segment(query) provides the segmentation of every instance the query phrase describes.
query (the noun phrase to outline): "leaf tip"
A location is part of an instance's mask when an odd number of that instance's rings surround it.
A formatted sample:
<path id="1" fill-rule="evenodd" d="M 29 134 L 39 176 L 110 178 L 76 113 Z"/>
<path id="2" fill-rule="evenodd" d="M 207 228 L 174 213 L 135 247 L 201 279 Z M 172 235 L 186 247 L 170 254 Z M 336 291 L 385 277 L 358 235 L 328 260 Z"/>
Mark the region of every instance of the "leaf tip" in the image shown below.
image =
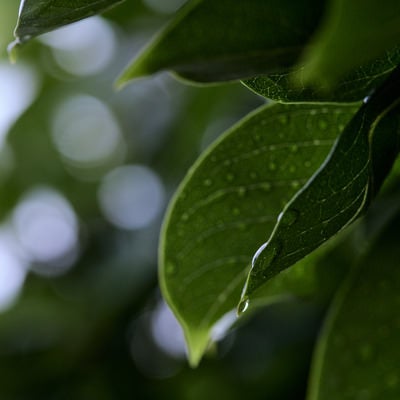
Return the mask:
<path id="1" fill-rule="evenodd" d="M 201 360 L 209 345 L 210 339 L 209 332 L 204 330 L 198 331 L 186 330 L 185 335 L 187 346 L 187 354 L 188 360 L 190 367 L 195 368 L 198 366 Z"/>
<path id="2" fill-rule="evenodd" d="M 7 46 L 7 50 L 10 63 L 14 64 L 17 62 L 18 54 L 19 50 L 21 46 L 21 41 L 18 39 L 16 39 Z"/>

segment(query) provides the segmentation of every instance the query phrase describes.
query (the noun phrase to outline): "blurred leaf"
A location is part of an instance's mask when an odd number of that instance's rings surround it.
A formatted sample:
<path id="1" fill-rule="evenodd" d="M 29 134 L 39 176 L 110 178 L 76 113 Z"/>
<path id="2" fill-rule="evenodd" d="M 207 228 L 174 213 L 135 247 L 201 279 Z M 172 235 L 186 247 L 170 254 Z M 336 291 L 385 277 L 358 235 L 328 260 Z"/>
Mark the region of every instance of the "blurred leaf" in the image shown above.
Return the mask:
<path id="1" fill-rule="evenodd" d="M 119 3 L 125 0 L 23 0 L 21 3 L 18 21 L 15 31 L 15 36 L 18 44 L 22 44 L 28 41 L 34 37 L 57 28 L 102 12 Z"/>
<path id="2" fill-rule="evenodd" d="M 163 70 L 172 70 L 185 79 L 201 82 L 225 81 L 248 77 L 261 73 L 280 71 L 295 63 L 318 23 L 324 3 L 318 0 L 303 0 L 294 2 L 290 0 L 250 0 L 243 2 L 232 0 L 194 0 L 180 10 L 170 23 L 144 50 L 139 56 L 126 70 L 119 79 L 117 83 L 120 87 L 130 80 L 148 75 Z"/>
<path id="3" fill-rule="evenodd" d="M 390 51 L 386 52 L 385 56 L 367 63 L 353 70 L 347 74 L 337 83 L 332 91 L 326 91 L 320 86 L 316 86 L 310 87 L 303 84 L 295 84 L 296 77 L 300 75 L 303 68 L 299 68 L 295 69 L 290 72 L 258 76 L 245 81 L 244 84 L 258 94 L 273 100 L 283 102 L 312 101 L 333 101 L 348 102 L 360 100 L 371 94 L 372 91 L 382 83 L 400 62 L 400 47 L 396 47 Z"/>
<path id="4" fill-rule="evenodd" d="M 365 62 L 384 55 L 385 51 L 400 44 L 400 2 L 396 0 L 388 0 L 384 2 L 379 2 L 375 0 L 366 0 L 361 2 L 356 0 L 331 0 L 326 19 L 315 38 L 314 45 L 310 46 L 304 57 L 305 65 L 303 79 L 308 83 L 314 84 L 333 85 L 345 74 Z"/>
<path id="5" fill-rule="evenodd" d="M 399 304 L 400 282 L 400 271 L 398 267 L 399 218 L 397 217 L 371 250 L 359 263 L 333 303 L 315 353 L 310 385 L 309 400 L 323 400 L 337 399 L 338 393 L 342 399 L 353 399 L 360 398 L 397 400 L 400 396 L 400 384 L 399 369 L 400 349 L 398 342 L 400 331 L 400 321 L 396 312 Z"/>
<path id="6" fill-rule="evenodd" d="M 164 295 L 184 328 L 190 354 L 190 360 L 193 365 L 198 363 L 209 341 L 211 327 L 226 313 L 234 308 L 238 300 L 253 254 L 265 232 L 271 232 L 279 211 L 301 185 L 305 183 L 327 154 L 334 140 L 356 110 L 354 106 L 324 105 L 277 105 L 260 108 L 229 131 L 208 150 L 191 169 L 183 182 L 172 203 L 164 226 L 160 255 L 160 280 Z"/>
<path id="7" fill-rule="evenodd" d="M 399 146 L 399 109 L 400 69 L 396 69 L 382 87 L 373 94 L 367 103 L 363 105 L 344 130 L 326 161 L 305 186 L 289 203 L 281 214 L 270 238 L 257 252 L 246 285 L 242 300 L 247 303 L 257 289 L 276 274 L 297 262 L 365 212 L 390 169 L 397 155 Z"/>

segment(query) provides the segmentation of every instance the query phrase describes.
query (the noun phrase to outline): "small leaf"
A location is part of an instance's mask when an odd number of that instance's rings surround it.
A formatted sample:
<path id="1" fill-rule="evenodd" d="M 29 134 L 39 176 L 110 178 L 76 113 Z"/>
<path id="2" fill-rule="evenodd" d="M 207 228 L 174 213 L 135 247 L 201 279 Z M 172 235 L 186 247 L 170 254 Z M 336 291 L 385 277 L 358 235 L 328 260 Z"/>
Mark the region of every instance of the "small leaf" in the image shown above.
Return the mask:
<path id="1" fill-rule="evenodd" d="M 340 399 L 377 399 L 396 400 L 400 398 L 400 378 L 399 371 L 400 349 L 398 342 L 400 331 L 400 321 L 398 317 L 398 311 L 400 287 L 400 270 L 398 266 L 398 251 L 400 218 L 397 216 L 368 253 L 358 264 L 333 303 L 318 343 L 313 362 L 308 400 L 336 400 L 340 392 Z M 399 195 L 396 202 L 399 204 Z"/>
<path id="2" fill-rule="evenodd" d="M 390 51 L 386 52 L 385 56 L 367 63 L 353 70 L 341 79 L 335 86 L 332 91 L 328 91 L 320 86 L 307 86 L 302 83 L 296 83 L 296 77 L 300 76 L 304 67 L 295 69 L 290 72 L 258 76 L 245 81 L 244 84 L 256 93 L 273 100 L 283 102 L 314 101 L 330 101 L 349 102 L 361 100 L 368 95 L 385 80 L 400 62 L 400 47 L 396 47 Z"/>
<path id="3" fill-rule="evenodd" d="M 318 0 L 301 0 L 294 2 L 290 0 L 249 0 L 245 1 L 229 0 L 193 0 L 180 10 L 170 23 L 153 41 L 126 70 L 118 80 L 117 85 L 122 87 L 127 81 L 165 70 L 172 70 L 183 78 L 199 82 L 228 81 L 274 71 L 280 71 L 295 63 L 318 23 L 325 2 Z"/>
<path id="4" fill-rule="evenodd" d="M 326 161 L 302 190 L 301 189 L 284 209 L 270 238 L 257 252 L 253 261 L 253 266 L 248 277 L 242 301 L 245 301 L 268 280 L 281 271 L 297 262 L 361 215 L 367 208 L 390 169 L 398 153 L 399 141 L 400 68 L 397 68 L 381 88 L 377 90 L 361 108 L 346 127 Z"/>
<path id="5" fill-rule="evenodd" d="M 15 31 L 16 43 L 22 44 L 39 35 L 71 23 L 102 12 L 125 0 L 21 0 L 19 16 Z"/>
<path id="6" fill-rule="evenodd" d="M 326 156 L 334 140 L 357 109 L 353 106 L 347 105 L 327 104 L 323 106 L 314 104 L 288 105 L 277 104 L 259 109 L 230 130 L 207 151 L 190 170 L 171 204 L 163 228 L 160 252 L 160 282 L 164 296 L 184 328 L 192 365 L 197 365 L 209 342 L 212 328 L 224 315 L 235 308 L 248 272 L 253 252 L 260 244 L 266 232 L 271 232 L 279 211 L 295 192 L 304 184 Z"/>
<path id="7" fill-rule="evenodd" d="M 328 86 L 336 84 L 340 78 L 353 69 L 366 62 L 382 56 L 388 50 L 400 44 L 400 2 L 396 0 L 388 0 L 381 2 L 374 0 L 365 0 L 361 2 L 356 0 L 331 0 L 331 4 L 326 13 L 327 17 L 315 38 L 314 45 L 309 47 L 304 56 L 305 69 L 302 76 L 306 83 Z"/>

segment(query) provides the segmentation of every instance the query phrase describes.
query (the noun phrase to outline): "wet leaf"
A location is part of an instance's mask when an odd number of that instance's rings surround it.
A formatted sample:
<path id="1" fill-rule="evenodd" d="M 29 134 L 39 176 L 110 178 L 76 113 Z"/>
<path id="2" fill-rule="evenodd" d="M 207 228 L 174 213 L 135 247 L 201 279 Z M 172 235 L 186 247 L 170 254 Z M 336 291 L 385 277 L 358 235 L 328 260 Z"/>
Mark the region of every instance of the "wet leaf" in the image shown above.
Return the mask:
<path id="1" fill-rule="evenodd" d="M 388 0 L 382 3 L 375 0 L 365 0 L 361 2 L 356 0 L 332 0 L 326 14 L 326 18 L 315 38 L 313 46 L 310 46 L 304 57 L 306 67 L 302 76 L 309 84 L 322 84 L 326 86 L 332 86 L 337 83 L 339 79 L 354 68 L 374 58 L 383 56 L 385 52 L 396 46 L 400 45 L 400 2 L 396 0 Z"/>
<path id="2" fill-rule="evenodd" d="M 194 0 L 180 10 L 170 23 L 144 50 L 132 63 L 120 77 L 117 84 L 121 86 L 130 80 L 138 78 L 164 70 L 172 70 L 183 78 L 199 82 L 228 81 L 274 71 L 281 71 L 295 63 L 318 23 L 324 3 L 318 0 L 303 0 L 294 2 L 290 0 L 249 0 L 245 2 L 233 0 Z"/>
<path id="3" fill-rule="evenodd" d="M 368 253 L 359 263 L 337 296 L 332 306 L 317 346 L 314 358 L 308 400 L 324 400 L 337 399 L 337 393 L 343 399 L 353 399 L 360 398 L 397 400 L 400 395 L 400 381 L 399 370 L 400 348 L 398 341 L 400 326 L 397 310 L 400 303 L 400 271 L 398 267 L 399 217 L 391 220 L 390 225 Z M 397 205 L 399 200 L 397 195 Z"/>
<path id="4" fill-rule="evenodd" d="M 170 206 L 164 226 L 160 251 L 160 281 L 164 296 L 175 313 L 184 329 L 189 350 L 190 361 L 194 366 L 198 363 L 208 344 L 213 326 L 227 313 L 235 308 L 254 254 L 266 232 L 271 232 L 279 212 L 292 195 L 307 181 L 326 156 L 334 140 L 357 109 L 353 106 L 332 104 L 320 105 L 313 104 L 289 105 L 276 104 L 259 109 L 230 130 L 207 151 L 190 170 Z"/>
<path id="5" fill-rule="evenodd" d="M 390 169 L 397 155 L 399 146 L 400 86 L 400 70 L 398 67 L 382 87 L 376 91 L 360 109 L 346 127 L 323 165 L 308 182 L 285 207 L 269 240 L 256 252 L 243 296 L 242 301 L 247 302 L 264 283 L 281 271 L 297 262 L 365 212 Z"/>
<path id="6" fill-rule="evenodd" d="M 16 43 L 22 44 L 39 35 L 71 23 L 102 12 L 125 0 L 21 0 L 19 16 L 15 31 Z"/>
<path id="7" fill-rule="evenodd" d="M 303 68 L 295 69 L 290 72 L 258 76 L 244 81 L 244 84 L 258 94 L 273 100 L 283 102 L 314 101 L 331 101 L 348 102 L 361 100 L 368 95 L 385 80 L 400 62 L 400 47 L 396 47 L 390 51 L 386 52 L 385 56 L 367 63 L 362 66 L 355 69 L 342 78 L 334 87 L 332 91 L 328 91 L 320 86 L 307 86 L 303 83 L 296 83 L 296 79 L 302 72 Z"/>

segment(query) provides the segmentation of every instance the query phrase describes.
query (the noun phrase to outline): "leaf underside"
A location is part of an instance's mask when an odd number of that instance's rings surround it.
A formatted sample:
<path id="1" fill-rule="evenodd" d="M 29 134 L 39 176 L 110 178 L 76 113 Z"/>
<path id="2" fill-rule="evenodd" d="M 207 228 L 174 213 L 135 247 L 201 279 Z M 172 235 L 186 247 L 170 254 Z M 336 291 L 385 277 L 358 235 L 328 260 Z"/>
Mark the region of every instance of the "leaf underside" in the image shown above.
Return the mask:
<path id="1" fill-rule="evenodd" d="M 363 105 L 344 130 L 327 160 L 307 184 L 290 202 L 283 211 L 271 237 L 257 252 L 246 285 L 242 301 L 247 301 L 257 289 L 279 272 L 294 264 L 364 213 L 385 178 L 398 154 L 399 142 L 399 117 L 400 69 L 396 69 L 382 87 L 372 95 L 368 102 Z"/>
<path id="2" fill-rule="evenodd" d="M 164 70 L 171 70 L 185 79 L 203 83 L 208 82 L 227 81 L 249 77 L 262 73 L 285 70 L 296 62 L 317 25 L 323 10 L 324 3 L 319 0 L 304 0 L 297 2 L 290 0 L 249 0 L 245 2 L 228 0 L 196 0 L 190 2 L 177 13 L 169 24 L 144 50 L 125 71 L 116 83 L 121 86 L 131 80 L 152 74 Z"/>

